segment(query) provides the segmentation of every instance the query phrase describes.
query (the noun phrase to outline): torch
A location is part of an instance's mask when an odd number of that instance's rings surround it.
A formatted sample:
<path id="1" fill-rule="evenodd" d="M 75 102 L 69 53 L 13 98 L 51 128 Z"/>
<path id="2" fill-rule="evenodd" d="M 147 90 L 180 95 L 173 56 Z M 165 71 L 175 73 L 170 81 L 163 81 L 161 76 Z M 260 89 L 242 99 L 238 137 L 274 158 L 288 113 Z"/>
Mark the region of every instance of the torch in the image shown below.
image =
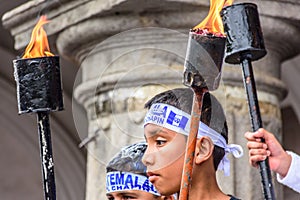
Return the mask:
<path id="1" fill-rule="evenodd" d="M 251 3 L 242 3 L 226 7 L 221 11 L 221 15 L 227 37 L 225 62 L 232 64 L 241 64 L 243 73 L 243 79 L 245 88 L 247 95 L 249 109 L 252 126 L 252 130 L 255 131 L 262 127 L 262 123 L 256 90 L 254 75 L 251 62 L 259 59 L 265 56 L 267 52 L 265 50 L 262 32 L 260 25 L 259 17 L 256 5 Z M 261 179 L 263 188 L 264 198 L 270 200 L 274 200 L 275 196 L 273 190 L 271 174 L 269 166 L 268 159 L 267 159 L 258 163 L 260 168 Z M 263 138 L 260 139 L 264 142 Z"/>
<path id="2" fill-rule="evenodd" d="M 43 180 L 44 198 L 46 200 L 55 200 L 56 196 L 53 155 L 52 154 L 51 133 L 50 129 L 49 116 L 50 111 L 58 111 L 63 110 L 63 103 L 61 82 L 59 61 L 59 57 L 53 55 L 50 51 L 46 33 L 42 26 L 48 22 L 46 16 L 41 16 L 40 19 L 34 28 L 32 33 L 31 40 L 26 49 L 22 59 L 17 59 L 13 61 L 14 67 L 14 74 L 17 87 L 18 114 L 30 113 L 34 112 L 37 113 L 37 118 L 39 139 L 41 164 Z"/>
<path id="3" fill-rule="evenodd" d="M 202 102 L 204 96 L 207 92 L 218 88 L 221 76 L 221 70 L 223 61 L 226 39 L 224 34 L 222 20 L 219 13 L 223 7 L 232 3 L 227 1 L 210 0 L 210 9 L 208 15 L 201 23 L 190 30 L 183 75 L 183 84 L 190 87 L 194 92 L 194 96 L 191 117 L 190 132 L 188 136 L 181 184 L 179 200 L 187 200 L 189 196 L 190 185 L 192 180 L 192 172 L 194 159 L 194 155 L 196 144 L 200 118 L 201 114 Z"/>

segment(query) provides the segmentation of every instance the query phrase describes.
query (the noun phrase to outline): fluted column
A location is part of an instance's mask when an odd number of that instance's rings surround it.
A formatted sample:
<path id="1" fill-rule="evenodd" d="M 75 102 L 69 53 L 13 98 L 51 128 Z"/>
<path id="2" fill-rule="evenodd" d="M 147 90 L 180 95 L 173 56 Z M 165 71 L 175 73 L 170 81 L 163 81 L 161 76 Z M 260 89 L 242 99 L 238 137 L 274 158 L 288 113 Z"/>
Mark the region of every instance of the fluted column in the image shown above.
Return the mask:
<path id="1" fill-rule="evenodd" d="M 175 87 L 183 87 L 181 81 L 186 48 L 189 29 L 198 23 L 206 16 L 208 9 L 208 2 L 203 0 L 169 1 L 139 1 L 139 6 L 135 5 L 136 1 L 130 0 L 113 0 L 77 1 L 67 0 L 59 4 L 53 1 L 48 12 L 52 23 L 48 25 L 49 32 L 60 55 L 80 63 L 81 71 L 80 79 L 81 83 L 75 90 L 75 97 L 86 109 L 89 121 L 88 135 L 93 139 L 86 146 L 88 150 L 87 171 L 86 200 L 105 199 L 105 165 L 111 157 L 120 147 L 143 139 L 143 130 L 142 123 L 145 112 L 143 105 L 146 100 L 161 91 Z M 252 1 L 258 4 L 266 46 L 268 52 L 267 56 L 253 64 L 261 111 L 264 127 L 276 133 L 281 139 L 281 118 L 279 104 L 286 94 L 287 90 L 280 79 L 280 66 L 283 61 L 299 53 L 299 41 L 296 36 L 299 35 L 299 28 L 293 24 L 299 22 L 300 18 L 297 14 L 298 2 L 288 1 Z M 224 192 L 233 194 L 245 200 L 262 199 L 262 190 L 260 184 L 259 172 L 248 164 L 246 141 L 243 136 L 245 132 L 251 129 L 245 91 L 243 85 L 241 67 L 224 64 L 221 85 L 215 94 L 223 104 L 227 116 L 230 132 L 230 143 L 238 143 L 244 147 L 245 154 L 243 158 L 232 160 L 231 177 L 225 177 L 220 173 L 217 178 Z M 16 47 L 20 48 L 24 46 L 24 27 L 17 26 L 11 28 L 17 42 Z M 282 199 L 282 188 L 276 183 L 275 187 L 278 199 Z M 283 6 L 292 12 L 284 12 L 278 11 Z M 34 7 L 42 7 L 47 3 L 40 3 Z M 26 12 L 19 11 L 21 15 L 13 18 L 24 16 Z M 7 24 L 13 24 L 15 20 L 7 20 Z"/>

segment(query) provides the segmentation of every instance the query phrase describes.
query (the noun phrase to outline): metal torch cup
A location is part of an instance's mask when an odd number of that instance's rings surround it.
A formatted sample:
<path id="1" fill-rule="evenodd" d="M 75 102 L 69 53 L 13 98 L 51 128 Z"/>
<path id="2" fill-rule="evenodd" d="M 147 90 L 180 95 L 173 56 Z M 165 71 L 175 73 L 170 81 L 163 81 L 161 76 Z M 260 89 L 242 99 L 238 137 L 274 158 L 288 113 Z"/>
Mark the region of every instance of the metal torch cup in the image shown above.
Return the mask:
<path id="1" fill-rule="evenodd" d="M 255 131 L 262 127 L 262 123 L 258 101 L 254 76 L 251 62 L 259 59 L 265 56 L 266 54 L 262 31 L 260 25 L 259 16 L 256 5 L 252 3 L 242 3 L 222 8 L 221 15 L 224 26 L 224 30 L 227 35 L 225 62 L 232 64 L 241 64 L 243 72 L 243 79 L 245 88 L 247 95 L 250 117 L 252 125 L 252 130 Z M 268 159 L 267 159 L 258 163 L 260 168 L 261 179 L 263 190 L 264 198 L 268 200 L 275 200 L 275 196 L 273 187 L 271 174 L 269 166 Z M 264 142 L 262 137 L 262 142 Z"/>
<path id="2" fill-rule="evenodd" d="M 194 90 L 194 96 L 191 117 L 190 132 L 188 136 L 185 156 L 185 160 L 182 177 L 179 200 L 187 200 L 189 197 L 189 192 L 191 185 L 193 163 L 200 119 L 201 118 L 202 102 L 205 96 L 209 95 L 209 91 L 217 89 L 219 85 L 221 76 L 221 70 L 223 61 L 226 37 L 217 37 L 213 35 L 201 35 L 192 30 L 189 32 L 189 37 L 183 75 L 183 84 Z"/>
<path id="3" fill-rule="evenodd" d="M 40 149 L 41 165 L 43 178 L 44 200 L 55 200 L 56 196 L 53 155 L 52 153 L 51 134 L 49 119 L 49 115 L 50 111 L 58 111 L 63 110 L 63 102 L 61 80 L 59 60 L 59 56 L 54 56 L 50 57 L 45 57 L 22 59 L 17 59 L 13 61 L 14 67 L 14 74 L 17 88 L 18 114 L 31 113 L 37 113 L 38 131 L 39 135 Z"/>

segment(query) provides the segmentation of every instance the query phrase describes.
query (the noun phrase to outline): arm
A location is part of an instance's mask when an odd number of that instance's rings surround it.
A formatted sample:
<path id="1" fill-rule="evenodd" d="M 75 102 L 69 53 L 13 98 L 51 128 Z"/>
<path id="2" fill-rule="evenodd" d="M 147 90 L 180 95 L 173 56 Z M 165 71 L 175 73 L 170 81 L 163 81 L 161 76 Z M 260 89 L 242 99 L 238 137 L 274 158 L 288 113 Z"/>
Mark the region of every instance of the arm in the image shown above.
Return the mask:
<path id="1" fill-rule="evenodd" d="M 285 177 L 283 177 L 278 174 L 277 173 L 277 178 L 278 182 L 283 184 L 291 188 L 297 192 L 300 193 L 300 175 L 299 171 L 300 161 L 300 156 L 292 152 L 287 151 L 287 152 L 292 158 L 291 164 L 289 169 L 288 172 Z"/>

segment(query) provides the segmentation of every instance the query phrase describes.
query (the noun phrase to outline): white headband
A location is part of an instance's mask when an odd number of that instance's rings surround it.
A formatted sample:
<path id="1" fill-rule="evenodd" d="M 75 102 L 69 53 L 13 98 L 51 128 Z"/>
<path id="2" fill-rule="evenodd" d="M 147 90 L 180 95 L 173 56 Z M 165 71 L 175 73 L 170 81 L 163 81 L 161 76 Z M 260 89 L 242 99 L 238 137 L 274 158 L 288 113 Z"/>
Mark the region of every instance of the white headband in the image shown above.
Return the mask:
<path id="1" fill-rule="evenodd" d="M 111 172 L 107 173 L 106 178 L 106 193 L 116 192 L 120 191 L 137 190 L 138 190 L 151 193 L 155 195 L 160 196 L 160 195 L 155 188 L 148 179 L 148 178 L 142 175 L 140 175 L 128 172 L 124 172 L 114 171 L 115 172 Z"/>
<path id="2" fill-rule="evenodd" d="M 185 112 L 173 106 L 166 104 L 161 103 L 153 104 L 147 113 L 144 120 L 144 126 L 149 123 L 155 124 L 184 135 L 189 135 L 190 130 L 191 116 Z M 218 166 L 218 170 L 223 170 L 225 175 L 229 177 L 230 171 L 230 162 L 227 156 L 228 153 L 232 153 L 234 157 L 239 158 L 243 155 L 243 150 L 240 145 L 232 144 L 227 145 L 225 140 L 223 136 L 200 121 L 198 133 L 197 138 L 202 138 L 200 137 L 206 136 L 210 137 L 215 145 L 225 149 L 225 155 Z"/>

